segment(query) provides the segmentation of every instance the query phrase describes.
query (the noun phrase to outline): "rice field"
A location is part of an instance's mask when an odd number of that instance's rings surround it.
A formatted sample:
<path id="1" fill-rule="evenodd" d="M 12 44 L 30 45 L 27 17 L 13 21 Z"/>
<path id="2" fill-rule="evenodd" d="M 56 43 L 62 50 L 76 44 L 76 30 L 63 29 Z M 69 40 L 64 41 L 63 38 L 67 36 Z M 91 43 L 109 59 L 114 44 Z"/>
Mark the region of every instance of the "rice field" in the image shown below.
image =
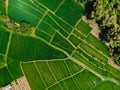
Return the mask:
<path id="1" fill-rule="evenodd" d="M 79 5 L 72 0 L 15 0 L 9 0 L 8 9 L 8 16 L 16 21 L 17 23 L 26 22 L 30 23 L 34 27 L 34 31 L 31 35 L 21 34 L 22 33 L 13 32 L 10 30 L 6 30 L 0 29 L 0 88 L 19 78 L 25 76 L 30 86 L 31 90 L 88 90 L 102 90 L 105 88 L 109 88 L 109 90 L 118 90 L 120 87 L 120 70 L 116 69 L 108 63 L 110 56 L 107 46 L 97 38 L 91 34 L 92 28 L 81 19 L 82 15 L 83 17 L 84 8 Z M 111 83 L 114 87 L 112 89 Z"/>

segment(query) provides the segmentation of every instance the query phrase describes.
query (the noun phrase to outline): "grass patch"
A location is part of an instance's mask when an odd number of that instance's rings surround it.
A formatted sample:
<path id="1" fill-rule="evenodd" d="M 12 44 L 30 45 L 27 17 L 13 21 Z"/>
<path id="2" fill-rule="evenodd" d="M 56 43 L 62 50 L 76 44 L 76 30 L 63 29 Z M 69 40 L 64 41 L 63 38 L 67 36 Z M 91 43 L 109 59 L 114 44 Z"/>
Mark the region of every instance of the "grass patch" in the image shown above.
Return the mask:
<path id="1" fill-rule="evenodd" d="M 67 56 L 62 53 L 62 52 L 55 49 L 48 45 L 42 41 L 37 39 L 31 38 L 33 37 L 28 37 L 15 34 L 12 36 L 12 38 L 11 43 L 8 55 L 10 58 L 17 59 L 23 61 L 38 60 L 46 60 L 60 58 L 64 58 Z M 16 46 L 18 47 L 15 47 Z M 47 54 L 48 53 L 50 54 Z"/>
<path id="2" fill-rule="evenodd" d="M 0 55 L 0 67 L 4 66 L 5 64 L 4 56 L 2 55 Z"/>
<path id="3" fill-rule="evenodd" d="M 105 54 L 105 55 L 110 56 L 108 47 L 97 38 L 91 34 L 90 33 L 86 39 L 86 41 L 98 50 Z M 93 43 L 93 41 L 94 41 L 94 42 Z"/>
<path id="4" fill-rule="evenodd" d="M 77 26 L 76 25 L 77 30 L 78 30 L 86 35 L 88 35 L 92 29 L 89 25 L 82 20 L 81 20 Z"/>
<path id="5" fill-rule="evenodd" d="M 8 68 L 12 75 L 14 79 L 15 80 L 23 76 L 23 74 L 20 67 L 20 62 L 19 61 L 15 61 L 13 62 L 9 64 L 8 63 Z"/>
<path id="6" fill-rule="evenodd" d="M 119 86 L 114 83 L 110 81 L 104 81 L 102 82 L 101 82 L 92 89 L 90 90 L 107 90 L 105 89 L 110 90 L 119 90 L 120 88 L 120 86 Z"/>
<path id="7" fill-rule="evenodd" d="M 68 23 L 73 26 L 77 23 L 77 22 L 82 16 L 84 11 L 82 7 L 77 4 L 72 0 L 65 0 L 65 1 L 58 11 L 57 10 L 56 14 Z"/>
<path id="8" fill-rule="evenodd" d="M 0 69 L 0 87 L 4 86 L 8 84 L 13 80 L 10 75 L 6 67 L 4 67 Z"/>
<path id="9" fill-rule="evenodd" d="M 0 29 L 0 54 L 5 54 L 6 52 L 7 44 L 8 46 L 9 36 L 10 36 L 9 32 L 7 32 L 4 30 Z"/>

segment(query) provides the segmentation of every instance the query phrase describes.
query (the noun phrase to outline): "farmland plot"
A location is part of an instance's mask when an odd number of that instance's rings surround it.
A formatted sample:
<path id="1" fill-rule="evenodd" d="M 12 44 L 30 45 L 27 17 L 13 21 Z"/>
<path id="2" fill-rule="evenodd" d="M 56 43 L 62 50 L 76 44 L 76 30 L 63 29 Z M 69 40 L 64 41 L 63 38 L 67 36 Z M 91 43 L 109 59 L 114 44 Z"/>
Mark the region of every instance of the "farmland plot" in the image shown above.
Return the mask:
<path id="1" fill-rule="evenodd" d="M 6 48 L 8 43 L 9 37 L 9 32 L 3 31 L 5 30 L 0 29 L 0 54 L 5 54 L 6 52 Z"/>
<path id="2" fill-rule="evenodd" d="M 32 35 L 21 34 L 10 31 L 0 30 L 0 65 L 3 65 L 0 68 L 0 87 L 4 86 L 14 80 L 24 75 L 27 79 L 32 90 L 42 90 L 46 89 L 55 90 L 62 90 L 60 89 L 67 90 L 65 89 L 72 90 L 91 90 L 100 86 L 112 88 L 111 87 L 109 82 L 111 82 L 116 86 L 114 87 L 120 88 L 120 79 L 119 74 L 120 76 L 120 71 L 116 69 L 108 64 L 109 55 L 107 46 L 95 37 L 90 33 L 92 28 L 82 20 L 80 19 L 83 14 L 83 8 L 75 3 L 73 0 L 16 0 L 9 0 L 8 11 L 8 15 L 18 23 L 24 22 L 24 21 L 29 23 L 34 27 L 34 31 Z M 100 83 L 108 84 L 104 86 Z M 108 79 L 108 83 L 104 82 Z"/>

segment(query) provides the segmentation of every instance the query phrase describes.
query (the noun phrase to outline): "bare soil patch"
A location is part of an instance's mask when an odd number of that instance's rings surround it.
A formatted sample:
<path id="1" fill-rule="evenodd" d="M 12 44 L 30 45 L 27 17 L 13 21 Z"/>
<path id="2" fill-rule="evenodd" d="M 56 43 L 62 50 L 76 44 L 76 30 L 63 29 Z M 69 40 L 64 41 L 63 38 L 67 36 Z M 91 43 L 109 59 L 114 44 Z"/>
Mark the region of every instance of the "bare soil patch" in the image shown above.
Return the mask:
<path id="1" fill-rule="evenodd" d="M 120 66 L 117 65 L 112 58 L 108 60 L 108 63 L 115 68 L 119 70 L 120 70 Z"/>
<path id="2" fill-rule="evenodd" d="M 91 32 L 95 37 L 99 38 L 100 31 L 99 28 L 98 24 L 93 20 L 88 20 L 86 16 L 83 16 L 82 19 L 83 20 L 87 23 L 92 27 L 92 31 Z"/>
<path id="3" fill-rule="evenodd" d="M 29 84 L 28 83 L 25 76 L 24 76 L 18 79 L 17 79 L 17 81 L 15 82 L 14 80 L 11 84 L 12 85 L 12 89 L 11 90 L 31 90 Z M 16 82 L 18 82 L 16 83 Z"/>

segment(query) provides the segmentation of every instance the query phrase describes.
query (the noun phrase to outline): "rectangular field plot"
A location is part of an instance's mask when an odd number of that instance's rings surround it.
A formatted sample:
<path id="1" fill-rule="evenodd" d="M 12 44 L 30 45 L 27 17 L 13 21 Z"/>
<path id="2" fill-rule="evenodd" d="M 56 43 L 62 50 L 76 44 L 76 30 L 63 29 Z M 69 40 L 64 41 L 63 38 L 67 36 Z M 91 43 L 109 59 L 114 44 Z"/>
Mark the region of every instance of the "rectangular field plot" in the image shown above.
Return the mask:
<path id="1" fill-rule="evenodd" d="M 63 0 L 35 0 L 35 2 L 38 2 L 36 3 L 41 4 L 53 11 L 55 11 L 60 4 L 61 4 Z"/>
<path id="2" fill-rule="evenodd" d="M 23 1 L 15 0 L 10 0 L 9 3 L 8 9 L 9 13 L 8 11 L 9 16 L 13 18 L 14 19 L 16 20 L 14 21 L 20 22 L 25 21 L 29 23 L 34 26 L 36 26 L 39 20 L 43 15 L 45 11 L 41 11 L 36 8 L 33 6 L 31 6 Z"/>
<path id="3" fill-rule="evenodd" d="M 83 40 L 84 40 L 86 36 L 79 32 L 75 30 L 74 29 L 73 33 L 75 36 Z"/>
<path id="4" fill-rule="evenodd" d="M 54 35 L 55 31 L 54 29 L 56 28 L 52 27 L 53 26 L 49 23 L 43 20 L 38 27 L 38 29 L 40 29 L 45 32 L 51 35 Z"/>
<path id="5" fill-rule="evenodd" d="M 22 12 L 22 10 L 30 13 L 36 16 L 37 17 L 38 17 L 42 16 L 45 12 L 46 11 L 41 11 L 34 6 L 29 5 L 29 3 L 24 2 L 27 0 L 22 1 L 18 0 L 14 0 L 10 1 L 12 0 L 8 1 L 11 2 L 8 4 L 13 6 L 19 10 L 21 10 Z M 17 6 L 16 7 L 16 5 L 17 5 Z M 18 7 L 19 7 L 20 8 L 18 8 Z M 44 10 L 44 9 L 43 8 L 43 10 Z"/>
<path id="6" fill-rule="evenodd" d="M 8 68 L 12 75 L 14 79 L 15 80 L 23 76 L 23 74 L 20 67 L 20 62 L 16 60 L 17 61 L 11 62 L 12 63 L 8 64 Z"/>
<path id="7" fill-rule="evenodd" d="M 82 43 L 80 46 L 80 50 L 81 49 L 87 53 L 88 54 L 92 56 L 92 57 L 97 59 L 104 63 L 107 63 L 108 60 L 107 55 L 106 57 L 103 53 L 102 55 L 99 51 L 96 50 L 98 49 L 95 49 L 87 44 L 83 42 Z"/>
<path id="8" fill-rule="evenodd" d="M 53 72 L 49 66 L 50 65 L 46 62 L 42 62 L 44 63 L 36 63 L 36 67 L 41 75 L 41 77 L 46 85 L 47 86 L 49 86 L 56 82 L 56 79 Z"/>
<path id="9" fill-rule="evenodd" d="M 75 79 L 71 79 L 74 77 L 70 77 L 70 78 L 63 80 L 65 81 L 60 82 L 60 84 L 63 90 L 79 90 L 80 89 L 78 85 L 76 84 L 78 83 L 73 80 Z M 59 84 L 55 84 L 57 85 L 51 87 L 50 90 L 54 89 L 54 87 L 55 87 Z"/>
<path id="10" fill-rule="evenodd" d="M 52 37 L 52 36 L 48 34 L 48 33 L 41 29 L 36 29 L 36 30 L 35 34 L 44 40 L 48 42 L 50 42 L 50 41 Z"/>
<path id="11" fill-rule="evenodd" d="M 0 54 L 5 54 L 8 43 L 9 39 L 9 34 L 10 36 L 9 32 L 7 32 L 3 30 L 0 29 Z"/>
<path id="12" fill-rule="evenodd" d="M 82 41 L 75 36 L 73 35 L 72 34 L 69 38 L 69 39 L 75 46 L 79 45 Z"/>
<path id="13" fill-rule="evenodd" d="M 101 61 L 99 61 L 96 59 L 85 53 L 83 50 L 79 49 L 78 49 L 80 54 L 84 56 L 87 60 L 98 67 L 102 68 L 104 65 Z"/>
<path id="14" fill-rule="evenodd" d="M 48 14 L 50 18 L 51 16 L 51 18 L 57 25 L 63 29 L 68 33 L 70 33 L 72 31 L 73 27 L 60 18 L 56 15 L 49 12 Z"/>
<path id="15" fill-rule="evenodd" d="M 68 90 L 66 89 L 71 90 L 88 90 L 98 82 L 101 80 L 101 79 L 96 76 L 90 72 L 86 70 L 85 70 L 80 73 L 78 73 L 69 78 L 66 79 L 60 82 L 59 84 L 62 88 L 64 90 Z M 56 87 L 57 84 L 55 85 L 51 87 L 50 86 L 50 90 L 51 90 L 55 89 L 53 88 Z"/>
<path id="16" fill-rule="evenodd" d="M 107 69 L 106 71 L 104 67 L 100 68 L 92 63 L 88 60 L 87 59 L 87 58 L 82 56 L 80 53 L 77 52 L 73 54 L 73 57 L 83 63 L 90 68 L 103 76 L 111 78 L 115 78 L 114 79 L 119 81 L 120 79 L 120 77 L 119 77 L 115 75 L 113 74 L 115 73 L 111 73 L 108 69 L 108 72 Z"/>
<path id="17" fill-rule="evenodd" d="M 3 55 L 0 55 L 0 67 L 4 66 L 5 64 L 5 60 Z"/>
<path id="18" fill-rule="evenodd" d="M 51 13 L 49 11 L 48 13 L 44 18 L 38 27 L 38 28 L 43 30 L 45 32 L 51 35 L 55 34 L 53 33 L 57 31 L 58 31 L 66 37 L 68 36 L 72 29 L 73 28 L 66 23 Z"/>
<path id="19" fill-rule="evenodd" d="M 79 65 L 75 63 L 71 60 L 66 60 L 65 62 L 66 66 L 68 69 L 71 75 L 82 70 L 82 67 Z"/>
<path id="20" fill-rule="evenodd" d="M 62 52 L 55 49 L 48 45 L 42 41 L 31 37 L 23 36 L 15 34 L 13 34 L 11 41 L 10 49 L 9 50 L 8 57 L 15 59 L 22 60 L 22 61 L 37 60 L 45 60 L 52 59 L 61 58 L 65 58 L 66 56 L 66 55 L 62 53 Z"/>
<path id="21" fill-rule="evenodd" d="M 63 19 L 68 23 L 73 26 L 77 23 L 78 20 L 82 17 L 84 9 L 83 11 L 83 9 L 80 5 L 76 4 L 73 0 L 65 0 L 65 1 L 61 6 L 56 13 L 57 15 Z"/>
<path id="22" fill-rule="evenodd" d="M 64 59 L 66 60 L 62 60 L 46 61 L 37 61 L 33 63 L 22 63 L 23 72 L 25 73 L 25 77 L 26 76 L 31 87 L 32 88 L 39 88 L 40 86 L 38 83 L 37 85 L 37 81 L 42 85 L 44 85 L 40 88 L 44 88 L 44 89 L 41 90 L 44 90 L 46 88 L 44 87 L 48 88 L 55 84 L 59 84 L 58 83 L 56 82 L 60 82 L 66 80 L 67 78 L 71 78 L 72 81 L 72 76 L 76 73 L 80 72 L 82 68 L 81 66 L 80 66 L 68 59 Z M 55 86 L 54 88 L 62 88 L 60 87 L 62 86 L 58 85 L 58 87 Z M 33 79 L 34 81 L 32 81 Z M 36 82 L 34 82 L 35 80 Z M 27 70 L 28 69 L 30 70 Z M 36 86 L 33 86 L 34 85 Z"/>
<path id="23" fill-rule="evenodd" d="M 57 32 L 54 37 L 52 42 L 51 43 L 56 46 L 61 48 L 69 53 L 69 54 L 72 53 L 73 49 L 74 51 L 74 47 L 64 38 L 59 34 Z"/>
<path id="24" fill-rule="evenodd" d="M 108 64 L 107 65 L 106 64 L 104 68 L 108 71 L 119 77 L 120 75 L 120 70 L 115 69 L 114 67 Z"/>
<path id="25" fill-rule="evenodd" d="M 73 57 L 81 62 L 90 68 L 99 73 L 103 75 L 107 73 L 105 72 L 99 68 L 97 68 L 99 67 L 95 65 L 85 57 L 79 53 L 77 52 L 73 54 Z"/>
<path id="26" fill-rule="evenodd" d="M 82 20 L 81 20 L 77 26 L 76 27 L 78 31 L 86 35 L 88 35 L 92 29 L 89 25 Z"/>
<path id="27" fill-rule="evenodd" d="M 29 7 L 35 8 L 35 10 L 39 11 L 40 13 L 45 13 L 45 11 L 48 9 L 44 8 L 43 6 L 39 5 L 38 4 L 36 5 L 35 1 L 32 2 L 31 0 L 19 0 L 19 2 L 23 3 L 25 5 L 29 6 Z M 14 0 L 13 0 L 14 1 Z M 34 2 L 34 3 L 33 3 Z"/>
<path id="28" fill-rule="evenodd" d="M 87 43 L 88 43 L 94 47 L 98 50 L 105 54 L 105 55 L 110 56 L 109 54 L 108 47 L 102 42 L 97 38 L 91 34 L 90 33 L 86 39 Z"/>
<path id="29" fill-rule="evenodd" d="M 102 90 L 106 89 L 111 90 L 119 90 L 120 88 L 120 86 L 119 86 L 116 84 L 110 81 L 103 81 L 99 83 L 99 84 L 92 88 L 92 90 Z"/>
<path id="30" fill-rule="evenodd" d="M 9 5 L 9 16 L 11 17 L 16 21 L 20 23 L 20 22 L 25 21 L 29 23 L 34 26 L 36 26 L 39 20 L 39 18 L 33 15 L 21 10 L 19 11 L 20 10 L 15 7 L 11 5 Z"/>
<path id="31" fill-rule="evenodd" d="M 43 90 L 45 89 L 45 86 L 43 82 L 42 83 L 42 79 L 39 74 L 39 73 L 36 69 L 33 63 L 27 63 L 29 64 L 25 63 L 27 64 L 21 64 L 25 75 L 27 79 L 32 90 L 40 90 L 38 89 Z"/>
<path id="32" fill-rule="evenodd" d="M 0 68 L 0 87 L 4 86 L 8 84 L 12 81 L 12 79 L 6 67 L 2 67 L 4 68 Z"/>
<path id="33" fill-rule="evenodd" d="M 70 76 L 70 73 L 64 62 L 65 61 L 57 61 L 53 62 L 48 62 L 49 65 L 55 76 L 57 80 L 58 81 L 64 79 L 65 77 Z"/>
<path id="34" fill-rule="evenodd" d="M 79 74 L 75 76 L 74 77 L 75 80 L 80 88 L 84 90 L 88 90 L 98 82 L 102 80 L 100 78 L 96 76 L 92 73 L 86 70 L 85 70 Z"/>

